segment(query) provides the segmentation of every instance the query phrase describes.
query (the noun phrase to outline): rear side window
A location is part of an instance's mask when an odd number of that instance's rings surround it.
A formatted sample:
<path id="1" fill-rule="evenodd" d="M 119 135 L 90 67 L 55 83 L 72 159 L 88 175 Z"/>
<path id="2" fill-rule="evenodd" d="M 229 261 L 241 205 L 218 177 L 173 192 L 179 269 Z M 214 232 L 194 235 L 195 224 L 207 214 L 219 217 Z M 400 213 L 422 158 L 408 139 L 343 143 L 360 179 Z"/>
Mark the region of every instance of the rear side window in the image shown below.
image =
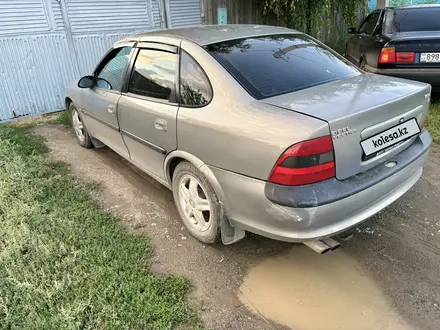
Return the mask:
<path id="1" fill-rule="evenodd" d="M 360 74 L 354 66 L 342 60 L 325 47 L 317 43 L 303 34 L 287 34 L 256 37 L 235 40 L 213 44 L 206 46 L 207 51 L 214 56 L 255 99 L 262 99 L 303 89 Z"/>
<path id="2" fill-rule="evenodd" d="M 210 102 L 212 95 L 212 90 L 208 79 L 205 73 L 198 63 L 186 52 L 182 50 L 181 61 L 180 95 L 181 103 L 190 106 L 203 106 Z"/>
<path id="3" fill-rule="evenodd" d="M 422 31 L 440 31 L 440 7 L 428 7 L 424 8 L 408 8 L 396 9 L 393 22 L 393 26 L 395 31 L 399 32 Z"/>
<path id="4" fill-rule="evenodd" d="M 140 95 L 163 100 L 171 100 L 175 91 L 175 84 L 177 73 L 178 56 L 176 54 L 164 51 L 147 49 L 141 49 L 138 54 L 132 73 L 129 84 L 128 92 Z"/>

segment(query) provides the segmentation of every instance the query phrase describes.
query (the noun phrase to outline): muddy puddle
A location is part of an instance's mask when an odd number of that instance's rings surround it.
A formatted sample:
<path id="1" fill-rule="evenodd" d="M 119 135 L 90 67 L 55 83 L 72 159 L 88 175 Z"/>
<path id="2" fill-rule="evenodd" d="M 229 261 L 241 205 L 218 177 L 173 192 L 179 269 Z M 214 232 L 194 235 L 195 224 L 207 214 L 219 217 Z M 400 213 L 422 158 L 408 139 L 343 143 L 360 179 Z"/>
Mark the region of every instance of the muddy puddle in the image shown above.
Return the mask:
<path id="1" fill-rule="evenodd" d="M 413 329 L 393 311 L 381 290 L 372 279 L 366 275 L 359 263 L 350 257 L 341 249 L 332 252 L 325 255 L 319 255 L 305 246 L 296 245 L 288 253 L 266 259 L 250 268 L 239 291 L 239 298 L 244 305 L 253 312 L 265 318 L 294 329 L 302 330 L 323 329 L 357 330 L 366 329 L 393 330 L 405 330 Z"/>

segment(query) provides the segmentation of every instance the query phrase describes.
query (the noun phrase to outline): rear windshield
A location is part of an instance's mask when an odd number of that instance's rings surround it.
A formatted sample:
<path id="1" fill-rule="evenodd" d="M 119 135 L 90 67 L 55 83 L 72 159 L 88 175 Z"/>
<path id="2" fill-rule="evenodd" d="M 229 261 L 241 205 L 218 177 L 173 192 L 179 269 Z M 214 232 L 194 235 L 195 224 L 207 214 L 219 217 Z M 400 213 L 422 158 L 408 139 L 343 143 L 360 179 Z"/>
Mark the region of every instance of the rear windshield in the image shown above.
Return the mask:
<path id="1" fill-rule="evenodd" d="M 399 32 L 420 31 L 440 31 L 440 7 L 427 7 L 425 8 L 406 8 L 396 9 L 393 24 L 395 31 Z"/>
<path id="2" fill-rule="evenodd" d="M 304 89 L 359 74 L 358 70 L 348 63 L 343 61 L 331 52 L 308 37 L 301 34 L 287 34 L 256 37 L 240 39 L 213 44 L 206 46 L 207 51 L 215 57 L 250 94 L 257 99 L 261 99 Z"/>

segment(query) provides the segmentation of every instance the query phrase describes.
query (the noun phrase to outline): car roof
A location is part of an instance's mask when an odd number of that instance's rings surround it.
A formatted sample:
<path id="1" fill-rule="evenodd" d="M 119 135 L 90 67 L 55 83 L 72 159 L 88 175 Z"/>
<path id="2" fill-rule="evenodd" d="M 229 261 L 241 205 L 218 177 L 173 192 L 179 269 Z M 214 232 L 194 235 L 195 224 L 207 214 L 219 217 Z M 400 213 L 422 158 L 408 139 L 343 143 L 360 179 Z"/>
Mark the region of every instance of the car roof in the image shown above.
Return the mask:
<path id="1" fill-rule="evenodd" d="M 141 41 L 150 37 L 159 36 L 174 37 L 180 39 L 185 39 L 190 40 L 199 45 L 204 46 L 210 44 L 229 40 L 266 35 L 281 34 L 299 33 L 298 31 L 282 27 L 262 25 L 229 24 L 227 25 L 205 25 L 193 27 L 189 27 L 172 29 L 168 29 L 153 31 L 133 36 L 124 39 L 118 42 L 117 44 L 124 42 L 137 41 Z"/>

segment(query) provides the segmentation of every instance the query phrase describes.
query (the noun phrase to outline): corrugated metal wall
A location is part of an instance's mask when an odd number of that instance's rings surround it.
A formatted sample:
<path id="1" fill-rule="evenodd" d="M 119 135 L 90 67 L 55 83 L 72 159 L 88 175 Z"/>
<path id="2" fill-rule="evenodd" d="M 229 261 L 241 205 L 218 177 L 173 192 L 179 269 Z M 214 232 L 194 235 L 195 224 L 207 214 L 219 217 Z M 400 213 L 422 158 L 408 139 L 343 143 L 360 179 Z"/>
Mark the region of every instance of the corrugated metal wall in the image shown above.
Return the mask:
<path id="1" fill-rule="evenodd" d="M 81 0 L 69 0 L 67 3 L 67 10 L 71 28 L 73 33 L 80 33 L 87 34 L 99 32 L 126 30 L 144 30 L 151 29 L 153 26 L 150 20 L 150 14 L 149 1 L 141 0 L 127 0 L 123 1 L 117 0 L 103 0 L 99 1 Z"/>
<path id="2" fill-rule="evenodd" d="M 22 116 L 56 111 L 63 108 L 65 88 L 70 81 L 91 72 L 110 46 L 123 37 L 150 30 L 164 28 L 165 21 L 162 10 L 163 5 L 169 10 L 168 21 L 172 27 L 201 25 L 200 0 L 20 0 L 0 0 L 0 80 L 0 121 L 6 120 Z"/>
<path id="3" fill-rule="evenodd" d="M 200 0 L 169 0 L 169 16 L 171 19 L 171 27 L 175 28 L 183 26 L 191 26 L 200 25 L 202 22 Z"/>
<path id="4" fill-rule="evenodd" d="M 50 26 L 47 17 L 46 9 L 44 4 L 42 1 L 16 0 L 0 0 L 0 34 L 4 35 L 22 33 L 46 32 L 50 30 Z"/>

